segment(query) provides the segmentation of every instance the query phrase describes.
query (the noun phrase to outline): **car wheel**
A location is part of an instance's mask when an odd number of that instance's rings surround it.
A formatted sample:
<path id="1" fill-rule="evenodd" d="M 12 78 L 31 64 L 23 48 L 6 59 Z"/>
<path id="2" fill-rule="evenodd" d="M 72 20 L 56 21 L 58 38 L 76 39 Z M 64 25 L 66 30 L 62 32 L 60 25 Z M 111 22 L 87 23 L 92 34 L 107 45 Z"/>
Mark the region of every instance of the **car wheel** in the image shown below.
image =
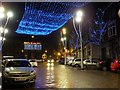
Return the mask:
<path id="1" fill-rule="evenodd" d="M 77 65 L 76 63 L 75 67 L 79 67 L 78 63 Z"/>
<path id="2" fill-rule="evenodd" d="M 107 67 L 104 66 L 102 69 L 103 71 L 107 71 Z"/>
<path id="3" fill-rule="evenodd" d="M 87 65 L 84 65 L 84 68 L 87 68 Z"/>
<path id="4" fill-rule="evenodd" d="M 116 71 L 118 73 L 120 73 L 120 68 L 117 68 Z"/>

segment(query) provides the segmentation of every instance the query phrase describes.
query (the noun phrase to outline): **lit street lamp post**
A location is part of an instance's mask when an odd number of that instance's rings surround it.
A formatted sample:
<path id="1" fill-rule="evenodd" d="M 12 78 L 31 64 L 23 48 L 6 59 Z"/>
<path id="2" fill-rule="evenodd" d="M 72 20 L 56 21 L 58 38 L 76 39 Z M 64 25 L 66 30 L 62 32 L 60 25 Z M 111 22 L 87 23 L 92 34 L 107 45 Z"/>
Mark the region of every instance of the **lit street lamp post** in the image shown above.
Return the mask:
<path id="1" fill-rule="evenodd" d="M 64 27 L 62 30 L 63 37 L 62 35 L 61 40 L 63 42 L 64 46 L 65 58 L 64 56 L 65 60 L 64 64 L 66 65 L 66 49 L 67 45 L 66 36 L 66 29 Z"/>
<path id="2" fill-rule="evenodd" d="M 120 10 L 119 8 L 118 15 L 120 19 Z"/>
<path id="3" fill-rule="evenodd" d="M 79 34 L 78 31 L 76 29 L 74 20 L 74 16 L 73 19 L 73 23 L 75 31 L 78 37 L 80 37 L 79 41 L 80 40 L 81 53 L 81 67 L 83 70 L 83 53 L 82 40 L 82 30 L 81 26 L 82 22 L 80 25 L 80 23 L 82 19 L 81 19 L 83 15 L 84 14 L 80 11 L 78 11 L 75 18 L 77 23 L 78 21 L 79 23 Z M 79 52 L 79 51 L 78 50 L 78 52 Z"/>
<path id="4" fill-rule="evenodd" d="M 65 45 L 64 49 L 65 53 L 65 60 L 64 64 L 66 65 L 66 61 L 67 63 L 66 58 L 66 51 L 67 43 L 65 38 Z"/>
<path id="5" fill-rule="evenodd" d="M 4 17 L 5 19 L 5 14 L 4 9 L 1 2 L 0 3 L 0 60 L 2 60 L 2 47 L 4 43 L 5 39 L 6 32 L 7 34 L 8 32 L 8 30 L 6 28 L 7 25 L 9 20 L 13 15 L 13 13 L 12 12 L 8 12 L 6 15 L 6 20 L 5 25 L 3 25 L 2 20 Z"/>

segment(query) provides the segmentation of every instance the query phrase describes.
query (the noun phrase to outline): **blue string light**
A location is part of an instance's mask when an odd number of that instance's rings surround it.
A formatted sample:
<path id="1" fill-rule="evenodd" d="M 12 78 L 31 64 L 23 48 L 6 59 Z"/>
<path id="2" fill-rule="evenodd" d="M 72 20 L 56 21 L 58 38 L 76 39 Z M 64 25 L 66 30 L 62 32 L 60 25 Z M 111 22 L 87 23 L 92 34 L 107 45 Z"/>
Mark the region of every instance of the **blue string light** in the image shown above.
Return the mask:
<path id="1" fill-rule="evenodd" d="M 17 30 L 15 31 L 20 34 L 38 35 L 47 35 L 60 28 L 71 18 L 72 18 L 75 8 L 76 9 L 82 6 L 87 3 L 76 2 L 78 3 L 74 2 L 45 2 L 38 3 L 29 2 L 28 4 L 28 1 L 25 5 L 25 11 L 21 21 L 20 22 Z"/>

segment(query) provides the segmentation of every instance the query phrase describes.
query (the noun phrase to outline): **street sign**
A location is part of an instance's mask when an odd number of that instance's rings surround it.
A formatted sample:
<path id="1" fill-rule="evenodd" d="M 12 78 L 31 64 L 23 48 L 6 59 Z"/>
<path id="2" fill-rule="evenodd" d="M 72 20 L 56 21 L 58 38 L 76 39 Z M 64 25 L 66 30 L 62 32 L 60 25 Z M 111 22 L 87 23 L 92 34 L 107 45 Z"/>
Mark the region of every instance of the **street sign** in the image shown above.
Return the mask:
<path id="1" fill-rule="evenodd" d="M 47 55 L 45 53 L 42 55 L 42 59 L 45 60 L 47 59 Z"/>

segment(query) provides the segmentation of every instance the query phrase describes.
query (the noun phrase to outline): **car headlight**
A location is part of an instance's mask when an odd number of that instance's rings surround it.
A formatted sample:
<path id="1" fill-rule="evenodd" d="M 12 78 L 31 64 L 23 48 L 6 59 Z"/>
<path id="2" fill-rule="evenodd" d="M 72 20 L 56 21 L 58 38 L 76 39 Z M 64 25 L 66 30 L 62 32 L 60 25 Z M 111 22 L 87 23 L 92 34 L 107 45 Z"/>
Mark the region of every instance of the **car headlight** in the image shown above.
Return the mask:
<path id="1" fill-rule="evenodd" d="M 4 76 L 9 76 L 9 72 L 5 71 L 4 74 Z"/>
<path id="2" fill-rule="evenodd" d="M 49 63 L 50 61 L 51 60 L 46 61 Z"/>
<path id="3" fill-rule="evenodd" d="M 35 71 L 31 71 L 30 75 L 35 75 Z"/>
<path id="4" fill-rule="evenodd" d="M 54 60 L 51 60 L 51 62 L 54 62 Z"/>

